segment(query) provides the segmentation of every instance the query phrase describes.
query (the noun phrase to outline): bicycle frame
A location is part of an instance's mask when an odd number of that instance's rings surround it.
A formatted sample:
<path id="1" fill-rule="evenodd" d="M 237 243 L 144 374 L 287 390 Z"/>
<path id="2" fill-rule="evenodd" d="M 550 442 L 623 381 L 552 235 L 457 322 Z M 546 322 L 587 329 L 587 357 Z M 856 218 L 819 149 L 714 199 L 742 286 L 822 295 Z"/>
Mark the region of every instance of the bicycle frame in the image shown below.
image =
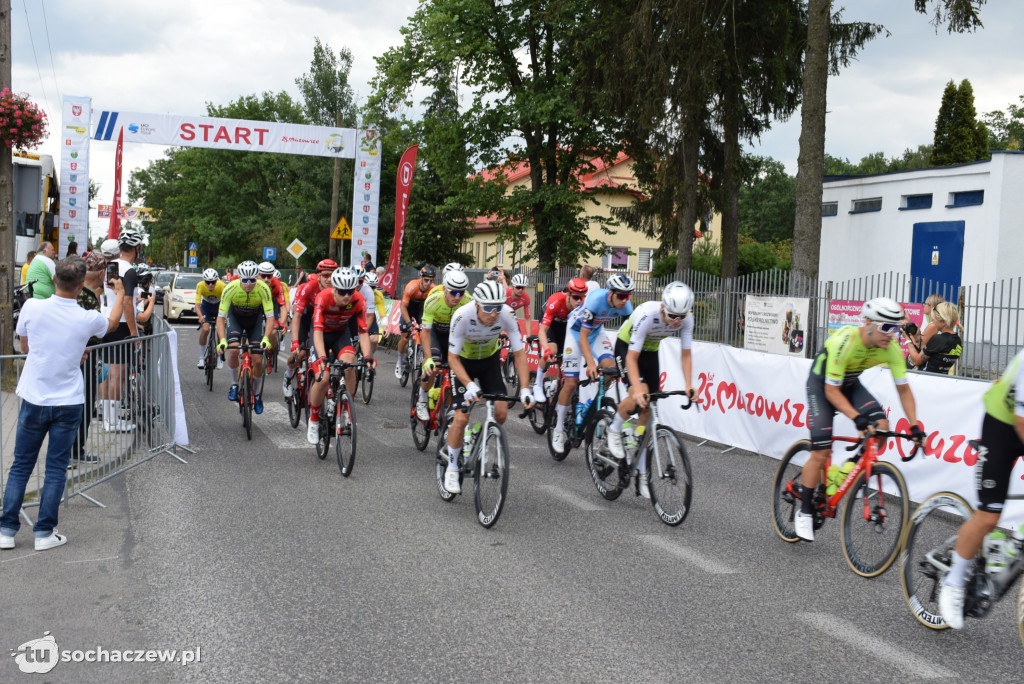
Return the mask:
<path id="1" fill-rule="evenodd" d="M 441 399 L 447 396 L 449 399 L 449 404 L 452 397 L 452 384 L 451 379 L 452 373 L 447 364 L 438 364 L 436 367 L 435 385 L 439 376 L 440 380 L 440 392 L 436 403 L 434 409 L 430 410 L 430 419 L 428 423 L 428 429 L 435 433 L 442 428 L 445 420 L 446 409 L 445 402 Z"/>

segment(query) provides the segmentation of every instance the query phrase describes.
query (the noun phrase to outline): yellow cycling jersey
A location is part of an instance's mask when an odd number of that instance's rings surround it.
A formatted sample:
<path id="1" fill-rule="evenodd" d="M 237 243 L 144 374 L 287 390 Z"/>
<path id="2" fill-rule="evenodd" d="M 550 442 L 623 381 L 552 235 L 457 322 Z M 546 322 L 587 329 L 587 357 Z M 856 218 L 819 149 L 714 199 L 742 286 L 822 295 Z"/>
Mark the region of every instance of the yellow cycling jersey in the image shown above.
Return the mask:
<path id="1" fill-rule="evenodd" d="M 196 304 L 197 308 L 203 302 L 210 304 L 218 304 L 227 285 L 223 281 L 217 280 L 215 285 L 212 289 L 208 288 L 205 281 L 200 282 L 196 289 Z"/>

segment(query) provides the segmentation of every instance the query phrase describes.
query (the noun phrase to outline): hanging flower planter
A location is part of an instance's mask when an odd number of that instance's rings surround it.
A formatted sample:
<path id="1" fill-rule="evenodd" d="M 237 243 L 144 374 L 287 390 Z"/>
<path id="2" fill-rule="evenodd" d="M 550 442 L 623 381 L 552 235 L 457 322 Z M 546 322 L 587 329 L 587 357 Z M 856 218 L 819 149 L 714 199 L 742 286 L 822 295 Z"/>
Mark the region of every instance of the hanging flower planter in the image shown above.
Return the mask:
<path id="1" fill-rule="evenodd" d="M 27 150 L 37 146 L 46 138 L 48 121 L 45 112 L 25 96 L 14 93 L 5 87 L 0 93 L 0 140 L 6 148 L 16 150 Z"/>

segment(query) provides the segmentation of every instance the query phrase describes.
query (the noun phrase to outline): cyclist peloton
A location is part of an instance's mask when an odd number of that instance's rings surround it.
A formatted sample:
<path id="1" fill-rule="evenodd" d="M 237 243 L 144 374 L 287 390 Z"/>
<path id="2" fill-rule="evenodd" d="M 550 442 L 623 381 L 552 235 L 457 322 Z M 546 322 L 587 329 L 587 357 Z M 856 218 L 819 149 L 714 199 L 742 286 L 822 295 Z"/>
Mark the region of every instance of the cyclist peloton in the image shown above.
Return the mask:
<path id="1" fill-rule="evenodd" d="M 272 290 L 275 324 L 270 334 L 271 348 L 271 353 L 277 354 L 279 343 L 278 325 L 283 328 L 287 325 L 290 313 L 282 282 L 274 275 L 276 269 L 272 263 L 265 261 L 258 265 L 258 278 Z"/>
<path id="2" fill-rule="evenodd" d="M 587 294 L 586 282 L 579 278 L 570 279 L 565 292 L 557 292 L 550 296 L 545 304 L 544 314 L 539 326 L 538 335 L 542 357 L 534 386 L 534 401 L 538 403 L 546 402 L 543 385 L 548 368 L 553 362 L 552 356 L 561 354 L 564 347 L 567 320 L 571 312 L 582 303 Z"/>
<path id="3" fill-rule="evenodd" d="M 203 281 L 199 283 L 196 289 L 196 300 L 195 307 L 201 328 L 199 343 L 199 354 L 197 368 L 201 369 L 205 367 L 206 346 L 211 329 L 211 322 L 215 322 L 218 315 L 219 303 L 226 286 L 215 269 L 207 268 L 203 273 Z M 217 360 L 217 369 L 223 368 L 223 361 L 218 353 Z"/>
<path id="4" fill-rule="evenodd" d="M 975 475 L 979 504 L 971 519 L 962 524 L 958 532 L 950 567 L 939 588 L 938 604 L 940 613 L 947 624 L 954 629 L 963 629 L 966 576 L 972 560 L 979 551 L 986 535 L 995 529 L 1004 508 L 1012 472 L 1017 458 L 1024 455 L 1024 350 L 1021 350 L 1011 361 L 1002 375 L 984 395 L 985 413 L 982 424 L 981 443 Z"/>
<path id="5" fill-rule="evenodd" d="M 598 365 L 609 368 L 614 366 L 614 349 L 603 333 L 605 323 L 618 316 L 629 316 L 633 310 L 630 300 L 635 285 L 628 275 L 617 273 L 608 278 L 607 287 L 593 290 L 586 297 L 582 305 L 571 312 L 568 321 L 563 355 L 564 386 L 558 398 L 555 431 L 552 435 L 552 447 L 559 452 L 564 452 L 567 436 L 564 428 L 566 415 L 570 408 L 569 403 L 578 384 L 581 366 L 585 365 L 587 376 L 592 379 L 598 378 Z"/>
<path id="6" fill-rule="evenodd" d="M 900 346 L 892 340 L 899 334 L 903 311 L 899 304 L 887 297 L 877 297 L 863 304 L 861 315 L 865 322 L 860 326 L 844 326 L 828 339 L 814 361 L 807 381 L 808 407 L 807 423 L 810 431 L 811 453 L 801 472 L 801 507 L 794 512 L 794 528 L 798 536 L 807 541 L 814 541 L 814 512 L 813 495 L 832 448 L 833 419 L 838 411 L 853 421 L 859 433 L 864 435 L 874 422 L 878 430 L 889 430 L 889 425 L 882 407 L 860 382 L 859 376 L 864 370 L 879 365 L 887 365 L 890 370 L 905 414 L 912 425 L 911 433 L 919 446 L 926 436 L 917 420 L 915 399 L 908 383 L 905 361 Z"/>
<path id="7" fill-rule="evenodd" d="M 459 308 L 451 318 L 448 345 L 448 363 L 455 377 L 453 384 L 453 408 L 458 409 L 466 402 L 471 403 L 479 399 L 481 394 L 502 394 L 507 392 L 501 374 L 499 333 L 503 331 L 508 335 L 520 383 L 520 399 L 526 409 L 532 408 L 532 399 L 528 384 L 528 367 L 522 335 L 510 308 L 505 305 L 506 294 L 504 286 L 492 281 L 483 281 L 473 291 L 474 303 Z M 444 486 L 449 493 L 461 493 L 457 458 L 462 448 L 465 428 L 469 420 L 469 414 L 456 409 L 447 440 L 449 460 L 446 471 Z M 503 424 L 507 416 L 507 403 L 495 402 L 495 419 Z"/>
<path id="8" fill-rule="evenodd" d="M 257 339 L 262 324 L 263 332 L 259 346 L 266 351 L 271 348 L 270 337 L 274 323 L 272 294 L 269 287 L 258 278 L 258 265 L 250 260 L 240 263 L 236 270 L 237 279 L 231 281 L 224 290 L 218 310 L 217 331 L 219 339 L 218 350 L 223 353 L 229 343 L 240 343 L 243 336 L 251 342 Z M 264 362 L 261 354 L 254 354 L 253 359 L 253 409 L 257 415 L 263 412 L 262 393 L 264 374 Z M 232 377 L 232 383 L 228 392 L 228 401 L 238 401 L 238 387 L 239 349 L 232 349 L 226 354 Z"/>
<path id="9" fill-rule="evenodd" d="M 692 382 L 692 349 L 694 322 L 690 315 L 694 301 L 693 291 L 682 282 L 675 281 L 666 285 L 661 301 L 649 301 L 638 306 L 624 325 L 620 328 L 615 344 L 616 363 L 625 371 L 624 379 L 629 395 L 623 399 L 608 430 L 608 447 L 617 459 L 625 458 L 622 429 L 623 423 L 636 407 L 642 409 L 636 430 L 641 436 L 650 412 L 645 395 L 652 391 L 660 391 L 659 345 L 665 338 L 680 337 L 681 363 L 687 395 L 693 400 L 695 392 Z M 646 477 L 641 477 L 639 493 L 645 498 L 650 498 Z M 641 474 L 646 472 L 646 460 L 639 457 L 637 465 Z"/>
<path id="10" fill-rule="evenodd" d="M 398 358 L 395 371 L 396 378 L 400 379 L 405 369 L 405 352 L 407 348 L 413 319 L 418 323 L 422 320 L 423 305 L 432 287 L 436 274 L 434 268 L 428 265 L 423 267 L 420 271 L 420 278 L 409 282 L 404 290 L 400 305 L 401 319 L 399 327 L 401 335 L 398 347 Z"/>
<path id="11" fill-rule="evenodd" d="M 517 317 L 517 312 L 522 308 L 524 320 L 532 322 L 531 301 L 530 295 L 524 290 L 528 284 L 528 280 L 526 276 L 522 274 L 514 274 L 511 279 L 511 287 L 507 288 L 506 293 L 506 303 L 513 311 L 513 315 Z"/>
<path id="12" fill-rule="evenodd" d="M 357 288 L 358 280 L 356 273 L 350 267 L 337 268 L 330 277 L 330 287 L 320 292 L 316 297 L 313 316 L 313 360 L 312 369 L 316 378 L 310 392 L 310 418 L 307 430 L 307 442 L 315 445 L 319 438 L 319 414 L 329 386 L 330 374 L 324 371 L 329 362 L 338 359 L 348 364 L 355 361 L 353 338 L 357 337 L 365 359 L 372 366 L 374 362 L 370 349 L 365 316 L 366 303 Z M 346 384 L 350 388 L 355 388 L 355 370 L 348 367 L 345 371 Z"/>
<path id="13" fill-rule="evenodd" d="M 316 268 L 316 277 L 310 275 L 305 282 L 296 289 L 291 321 L 291 355 L 288 361 L 288 368 L 284 374 L 283 387 L 283 395 L 288 398 L 293 397 L 292 379 L 306 357 L 308 347 L 309 333 L 312 328 L 313 311 L 316 298 L 322 290 L 329 289 L 331 276 L 338 267 L 336 262 L 329 258 L 320 261 Z"/>
<path id="14" fill-rule="evenodd" d="M 415 407 L 417 418 L 423 421 L 429 420 L 428 393 L 434 382 L 436 364 L 447 359 L 449 345 L 451 320 L 457 309 L 474 299 L 467 291 L 469 284 L 468 278 L 462 270 L 452 270 L 445 275 L 441 291 L 435 292 L 428 297 L 424 305 L 420 342 L 423 348 L 430 351 L 423 364 L 423 373 L 417 403 Z"/>

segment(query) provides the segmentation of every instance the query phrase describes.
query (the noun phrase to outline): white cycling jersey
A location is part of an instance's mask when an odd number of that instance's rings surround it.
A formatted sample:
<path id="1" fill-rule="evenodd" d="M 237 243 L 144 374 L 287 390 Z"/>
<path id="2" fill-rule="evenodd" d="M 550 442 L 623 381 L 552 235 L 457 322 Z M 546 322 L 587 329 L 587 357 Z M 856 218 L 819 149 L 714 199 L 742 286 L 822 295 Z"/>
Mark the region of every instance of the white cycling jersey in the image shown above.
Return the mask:
<path id="1" fill-rule="evenodd" d="M 504 305 L 494 325 L 484 326 L 477 318 L 478 308 L 473 302 L 458 308 L 451 319 L 449 337 L 449 351 L 467 359 L 485 359 L 499 350 L 499 335 L 504 330 L 509 338 L 511 351 L 515 352 L 524 349 L 524 341 L 511 307 Z"/>
<path id="2" fill-rule="evenodd" d="M 681 349 L 691 349 L 693 341 L 694 317 L 690 314 L 682 321 L 682 325 L 675 328 L 670 327 L 661 317 L 661 301 L 649 301 L 637 307 L 627 322 L 619 331 L 618 339 L 628 342 L 628 351 L 656 351 L 663 339 L 676 336 L 681 339 Z"/>

